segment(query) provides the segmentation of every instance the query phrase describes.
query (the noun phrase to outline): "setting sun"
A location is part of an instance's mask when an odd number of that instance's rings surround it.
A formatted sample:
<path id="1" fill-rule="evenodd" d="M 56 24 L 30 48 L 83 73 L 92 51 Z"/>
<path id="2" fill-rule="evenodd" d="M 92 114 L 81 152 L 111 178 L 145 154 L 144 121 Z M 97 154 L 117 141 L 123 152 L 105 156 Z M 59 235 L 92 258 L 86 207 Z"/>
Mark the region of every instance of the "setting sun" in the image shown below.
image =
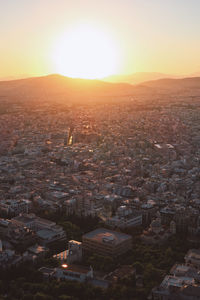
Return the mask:
<path id="1" fill-rule="evenodd" d="M 65 33 L 56 41 L 56 45 L 53 51 L 53 63 L 55 67 L 57 73 L 71 77 L 85 78 L 89 79 L 100 78 L 108 76 L 118 71 L 119 57 L 119 50 L 114 42 L 105 32 L 93 27 L 82 25 L 81 26 L 74 28 L 69 31 Z"/>

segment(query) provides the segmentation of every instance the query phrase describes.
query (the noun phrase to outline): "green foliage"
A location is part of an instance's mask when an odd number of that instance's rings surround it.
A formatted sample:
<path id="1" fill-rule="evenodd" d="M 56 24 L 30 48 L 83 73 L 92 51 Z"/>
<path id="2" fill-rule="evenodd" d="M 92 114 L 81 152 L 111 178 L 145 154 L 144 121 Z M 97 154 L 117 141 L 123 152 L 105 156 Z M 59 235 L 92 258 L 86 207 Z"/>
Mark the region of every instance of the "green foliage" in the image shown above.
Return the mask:
<path id="1" fill-rule="evenodd" d="M 44 261 L 44 265 L 51 268 L 54 268 L 59 266 L 59 262 L 56 258 L 52 257 L 48 257 L 50 258 L 46 258 Z"/>
<path id="2" fill-rule="evenodd" d="M 74 300 L 77 299 L 71 296 L 66 295 L 63 295 L 59 296 L 58 300 Z"/>
<path id="3" fill-rule="evenodd" d="M 34 300 L 52 300 L 54 299 L 50 296 L 39 292 L 37 293 L 36 293 L 33 299 Z"/>
<path id="4" fill-rule="evenodd" d="M 34 300 L 34 296 L 32 294 L 29 293 L 25 294 L 22 298 L 22 300 Z"/>
<path id="5" fill-rule="evenodd" d="M 93 255 L 87 258 L 87 265 L 91 265 L 95 270 L 103 271 L 107 272 L 113 270 L 115 267 L 116 266 L 113 258 L 108 256 L 102 256 L 97 254 L 93 254 Z"/>
<path id="6" fill-rule="evenodd" d="M 80 227 L 74 224 L 69 221 L 65 221 L 63 222 L 59 222 L 59 226 L 60 225 L 62 226 L 66 233 L 67 238 L 68 240 L 75 239 L 80 239 L 80 237 L 82 234 Z"/>
<path id="7" fill-rule="evenodd" d="M 3 283 L 2 279 L 1 281 L 0 279 L 0 294 L 4 292 Z"/>
<path id="8" fill-rule="evenodd" d="M 136 261 L 133 265 L 133 266 L 136 270 L 137 275 L 138 274 L 142 274 L 144 270 L 144 265 L 140 262 Z"/>
<path id="9" fill-rule="evenodd" d="M 43 217 L 53 221 L 62 226 L 66 232 L 67 240 L 74 239 L 81 240 L 83 234 L 95 229 L 95 228 L 99 227 L 99 218 L 95 217 L 87 216 L 88 217 L 82 216 L 81 217 L 76 215 L 66 216 L 65 212 L 61 211 L 55 212 L 54 213 L 47 211 L 40 212 L 42 211 L 40 211 L 36 213 L 41 217 Z"/>

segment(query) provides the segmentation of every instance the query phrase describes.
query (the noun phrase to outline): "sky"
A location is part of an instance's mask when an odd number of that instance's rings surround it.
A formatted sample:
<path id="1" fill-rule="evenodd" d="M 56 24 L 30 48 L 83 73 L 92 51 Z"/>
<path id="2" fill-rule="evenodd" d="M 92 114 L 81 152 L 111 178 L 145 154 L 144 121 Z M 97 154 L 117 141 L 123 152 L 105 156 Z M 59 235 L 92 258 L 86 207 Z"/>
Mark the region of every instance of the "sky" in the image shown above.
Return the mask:
<path id="1" fill-rule="evenodd" d="M 12 76 L 39 76 L 58 72 L 55 59 L 56 47 L 60 38 L 66 32 L 84 24 L 102 30 L 115 46 L 114 50 L 118 55 L 118 63 L 114 73 L 123 74 L 129 74 L 137 72 L 158 72 L 170 74 L 191 74 L 200 71 L 200 20 L 199 16 L 200 8 L 200 0 L 194 0 L 75 0 L 0 0 L 0 78 Z M 62 43 L 58 46 L 63 48 Z"/>

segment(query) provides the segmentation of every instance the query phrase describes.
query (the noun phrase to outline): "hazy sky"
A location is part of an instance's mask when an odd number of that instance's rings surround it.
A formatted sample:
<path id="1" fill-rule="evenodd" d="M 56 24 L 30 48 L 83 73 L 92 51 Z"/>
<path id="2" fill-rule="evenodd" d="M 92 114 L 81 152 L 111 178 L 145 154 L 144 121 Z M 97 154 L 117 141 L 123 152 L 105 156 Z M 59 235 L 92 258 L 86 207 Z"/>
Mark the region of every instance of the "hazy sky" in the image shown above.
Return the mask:
<path id="1" fill-rule="evenodd" d="M 52 52 L 58 37 L 70 27 L 86 23 L 96 26 L 106 32 L 113 39 L 120 50 L 120 62 L 119 73 L 131 73 L 145 71 L 149 71 L 169 73 L 187 74 L 200 71 L 200 0 L 85 0 L 0 0 L 0 77 L 23 75 L 41 75 L 56 72 L 52 59 Z"/>

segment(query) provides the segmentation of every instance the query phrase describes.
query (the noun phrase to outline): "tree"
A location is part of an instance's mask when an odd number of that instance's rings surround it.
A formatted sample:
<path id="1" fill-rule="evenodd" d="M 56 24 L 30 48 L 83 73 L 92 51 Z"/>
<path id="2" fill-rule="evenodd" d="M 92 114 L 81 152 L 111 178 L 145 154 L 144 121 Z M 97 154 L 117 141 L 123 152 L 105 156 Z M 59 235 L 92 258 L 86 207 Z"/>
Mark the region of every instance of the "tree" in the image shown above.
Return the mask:
<path id="1" fill-rule="evenodd" d="M 143 273 L 144 269 L 144 268 L 143 264 L 137 261 L 133 264 L 133 266 L 136 270 L 136 273 L 141 274 Z"/>
<path id="2" fill-rule="evenodd" d="M 61 297 L 60 295 L 58 299 L 61 300 L 75 300 L 75 298 L 71 296 L 65 295 L 61 295 Z"/>
<path id="3" fill-rule="evenodd" d="M 52 300 L 54 299 L 50 296 L 42 293 L 36 293 L 33 299 L 36 300 Z"/>
<path id="4" fill-rule="evenodd" d="M 34 296 L 32 294 L 29 293 L 25 294 L 22 298 L 22 300 L 34 300 Z"/>

